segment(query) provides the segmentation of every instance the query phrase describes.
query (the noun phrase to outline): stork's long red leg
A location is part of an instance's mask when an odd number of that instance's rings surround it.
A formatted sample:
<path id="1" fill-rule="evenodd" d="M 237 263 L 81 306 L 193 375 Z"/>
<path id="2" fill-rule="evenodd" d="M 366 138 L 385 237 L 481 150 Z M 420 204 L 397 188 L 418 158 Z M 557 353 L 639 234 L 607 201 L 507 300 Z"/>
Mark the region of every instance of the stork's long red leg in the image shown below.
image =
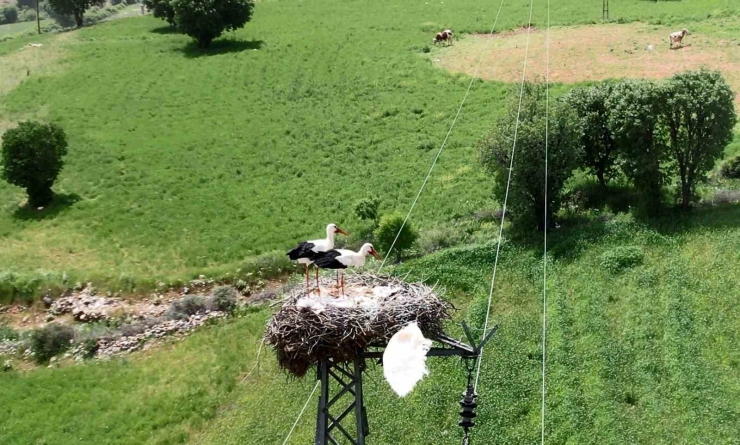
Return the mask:
<path id="1" fill-rule="evenodd" d="M 307 264 L 305 264 L 305 269 L 306 283 L 307 291 L 309 288 L 309 265 Z"/>
<path id="2" fill-rule="evenodd" d="M 319 281 L 318 267 L 315 268 L 316 278 L 316 284 L 317 288 L 320 288 Z"/>

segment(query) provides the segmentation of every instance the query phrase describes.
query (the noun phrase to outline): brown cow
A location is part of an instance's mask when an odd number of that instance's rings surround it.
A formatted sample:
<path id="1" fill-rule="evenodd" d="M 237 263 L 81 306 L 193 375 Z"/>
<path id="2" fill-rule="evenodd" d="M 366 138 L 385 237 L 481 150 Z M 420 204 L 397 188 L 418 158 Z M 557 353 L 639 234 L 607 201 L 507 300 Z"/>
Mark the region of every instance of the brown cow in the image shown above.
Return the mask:
<path id="1" fill-rule="evenodd" d="M 433 44 L 437 44 L 443 42 L 443 41 L 448 43 L 448 45 L 452 45 L 453 36 L 453 32 L 450 30 L 444 30 L 444 31 L 437 33 L 434 39 L 433 40 Z"/>
<path id="2" fill-rule="evenodd" d="M 669 37 L 670 37 L 670 48 L 673 48 L 673 43 L 678 43 L 680 47 L 682 44 L 682 40 L 686 35 L 690 35 L 689 31 L 685 29 L 682 30 L 682 31 L 671 33 Z"/>

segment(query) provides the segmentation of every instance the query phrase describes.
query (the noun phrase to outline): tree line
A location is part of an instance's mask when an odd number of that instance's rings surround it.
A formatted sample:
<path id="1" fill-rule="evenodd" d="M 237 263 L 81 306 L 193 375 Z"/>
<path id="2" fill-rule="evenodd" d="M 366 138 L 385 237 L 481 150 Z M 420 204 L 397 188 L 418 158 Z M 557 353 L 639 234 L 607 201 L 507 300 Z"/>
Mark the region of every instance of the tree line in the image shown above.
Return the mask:
<path id="1" fill-rule="evenodd" d="M 735 95 L 719 72 L 704 69 L 677 74 L 665 81 L 631 80 L 604 83 L 574 89 L 548 107 L 548 91 L 543 83 L 524 83 L 520 108 L 520 91 L 512 97 L 506 114 L 496 121 L 492 130 L 480 144 L 480 161 L 496 180 L 493 194 L 502 203 L 507 193 L 508 176 L 511 172 L 508 206 L 516 223 L 524 227 L 535 227 L 544 230 L 546 215 L 550 226 L 562 203 L 565 184 L 578 169 L 593 175 L 607 194 L 609 182 L 619 176 L 628 179 L 640 196 L 639 209 L 647 214 L 657 214 L 664 206 L 664 187 L 676 179 L 682 208 L 688 208 L 694 199 L 697 185 L 706 180 L 707 175 L 733 138 L 733 129 L 737 122 L 734 104 Z M 548 176 L 546 182 L 544 161 L 546 148 L 548 152 Z M 517 135 L 513 161 L 511 160 L 515 130 Z"/>

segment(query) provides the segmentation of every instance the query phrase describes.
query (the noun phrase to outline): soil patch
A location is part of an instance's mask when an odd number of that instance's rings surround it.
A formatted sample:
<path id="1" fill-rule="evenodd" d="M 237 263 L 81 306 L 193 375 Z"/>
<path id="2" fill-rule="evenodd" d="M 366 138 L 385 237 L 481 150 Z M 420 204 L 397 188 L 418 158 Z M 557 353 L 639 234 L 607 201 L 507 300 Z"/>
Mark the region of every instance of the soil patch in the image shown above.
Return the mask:
<path id="1" fill-rule="evenodd" d="M 678 72 L 706 67 L 721 71 L 736 93 L 740 93 L 740 39 L 721 39 L 706 35 L 689 35 L 684 40 L 684 46 L 679 49 L 669 49 L 668 35 L 675 29 L 638 24 L 622 25 L 601 25 L 555 28 L 550 31 L 551 49 L 550 78 L 552 82 L 570 83 L 621 78 L 639 78 L 658 79 L 668 77 Z M 526 28 L 495 35 L 481 64 L 479 75 L 482 79 L 515 82 L 520 81 L 527 37 Z M 481 53 L 486 44 L 487 35 L 471 35 L 463 38 L 451 47 L 439 49 L 434 55 L 435 65 L 452 72 L 473 73 Z M 546 31 L 532 28 L 527 66 L 527 78 L 546 77 Z"/>

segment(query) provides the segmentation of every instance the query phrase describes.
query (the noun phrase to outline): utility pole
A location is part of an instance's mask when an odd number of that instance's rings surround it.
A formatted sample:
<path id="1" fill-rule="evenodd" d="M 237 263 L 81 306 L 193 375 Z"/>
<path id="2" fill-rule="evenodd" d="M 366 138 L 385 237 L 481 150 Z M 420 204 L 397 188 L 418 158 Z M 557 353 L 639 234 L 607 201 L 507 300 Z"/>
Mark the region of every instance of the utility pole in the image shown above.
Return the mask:
<path id="1" fill-rule="evenodd" d="M 602 19 L 606 21 L 610 20 L 609 19 L 609 0 L 601 0 L 603 1 L 602 8 Z"/>
<path id="2" fill-rule="evenodd" d="M 40 11 L 39 4 L 40 0 L 36 0 L 36 4 L 37 20 L 37 24 L 38 32 L 39 36 L 41 34 L 40 21 Z"/>

